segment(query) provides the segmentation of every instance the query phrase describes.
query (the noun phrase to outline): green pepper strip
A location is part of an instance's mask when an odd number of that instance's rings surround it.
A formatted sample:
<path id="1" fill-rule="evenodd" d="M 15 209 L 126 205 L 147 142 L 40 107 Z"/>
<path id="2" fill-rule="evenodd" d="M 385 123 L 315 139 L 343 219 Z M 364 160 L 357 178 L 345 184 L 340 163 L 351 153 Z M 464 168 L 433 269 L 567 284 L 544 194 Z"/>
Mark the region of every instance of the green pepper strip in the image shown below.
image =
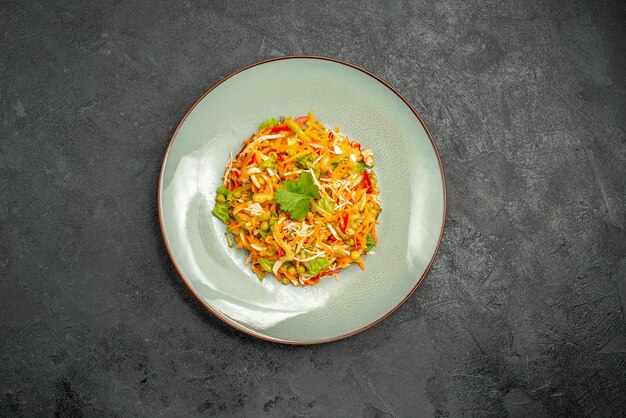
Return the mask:
<path id="1" fill-rule="evenodd" d="M 311 208 L 316 212 L 323 216 L 328 217 L 326 216 L 331 216 L 331 213 L 330 213 L 326 211 L 314 201 L 312 199 L 310 203 L 311 204 Z"/>
<path id="2" fill-rule="evenodd" d="M 285 122 L 292 131 L 302 139 L 306 141 L 309 141 L 309 139 L 302 129 L 297 125 L 294 120 L 290 118 L 285 121 Z"/>

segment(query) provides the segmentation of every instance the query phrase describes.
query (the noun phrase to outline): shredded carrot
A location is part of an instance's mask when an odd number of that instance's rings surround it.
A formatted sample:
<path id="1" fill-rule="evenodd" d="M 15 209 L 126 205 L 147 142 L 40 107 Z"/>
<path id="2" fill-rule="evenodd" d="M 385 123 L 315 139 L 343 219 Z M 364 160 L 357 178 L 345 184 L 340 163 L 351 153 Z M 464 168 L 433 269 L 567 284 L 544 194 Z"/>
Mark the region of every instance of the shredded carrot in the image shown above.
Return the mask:
<path id="1" fill-rule="evenodd" d="M 354 261 L 358 264 L 361 269 L 361 270 L 365 270 L 364 262 L 362 258 L 358 258 L 358 259 Z"/>
<path id="2" fill-rule="evenodd" d="M 319 224 L 317 224 L 314 228 L 313 232 L 304 245 L 307 247 L 311 246 L 315 241 L 319 233 L 321 228 Z"/>
<path id="3" fill-rule="evenodd" d="M 317 277 L 315 278 L 308 279 L 305 283 L 308 285 L 310 285 L 314 286 L 318 284 L 320 280 L 320 277 Z"/>
<path id="4" fill-rule="evenodd" d="M 342 173 L 342 170 L 344 165 L 343 164 L 339 164 L 333 171 L 332 176 L 332 181 L 334 182 L 339 179 Z"/>
<path id="5" fill-rule="evenodd" d="M 356 192 L 354 199 L 355 202 L 359 202 L 361 199 L 365 190 L 365 189 L 360 188 L 362 189 L 358 189 Z"/>
<path id="6" fill-rule="evenodd" d="M 297 281 L 297 279 L 292 275 L 291 275 L 283 269 L 283 273 L 289 280 L 293 282 L 293 281 Z"/>
<path id="7" fill-rule="evenodd" d="M 310 149 L 302 151 L 298 153 L 297 153 L 291 157 L 283 161 L 283 164 L 286 164 L 311 153 L 313 151 Z"/>
<path id="8" fill-rule="evenodd" d="M 253 265 L 251 268 L 252 271 L 256 274 L 261 277 L 262 277 L 266 274 L 261 270 L 257 268 L 257 267 Z"/>

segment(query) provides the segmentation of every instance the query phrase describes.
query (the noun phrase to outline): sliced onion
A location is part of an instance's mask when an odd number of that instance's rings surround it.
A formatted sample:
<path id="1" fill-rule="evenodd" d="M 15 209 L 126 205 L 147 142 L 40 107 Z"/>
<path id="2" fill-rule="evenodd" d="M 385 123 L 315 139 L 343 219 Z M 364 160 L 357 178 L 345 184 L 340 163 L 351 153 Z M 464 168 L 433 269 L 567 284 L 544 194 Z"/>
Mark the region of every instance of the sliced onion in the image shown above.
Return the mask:
<path id="1" fill-rule="evenodd" d="M 272 270 L 274 275 L 277 275 L 279 269 L 285 261 L 286 259 L 285 257 L 281 257 L 275 262 L 273 267 Z"/>

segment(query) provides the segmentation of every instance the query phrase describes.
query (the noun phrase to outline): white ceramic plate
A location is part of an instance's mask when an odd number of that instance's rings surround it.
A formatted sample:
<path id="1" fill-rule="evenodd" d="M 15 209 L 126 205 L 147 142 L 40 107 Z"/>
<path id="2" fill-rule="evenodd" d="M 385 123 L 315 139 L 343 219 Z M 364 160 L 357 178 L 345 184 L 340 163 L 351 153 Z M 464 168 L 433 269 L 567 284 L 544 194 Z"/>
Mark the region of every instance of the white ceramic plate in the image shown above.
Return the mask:
<path id="1" fill-rule="evenodd" d="M 353 65 L 323 57 L 283 57 L 254 64 L 235 72 L 215 85 L 192 106 L 174 133 L 165 155 L 160 176 L 158 203 L 160 222 L 166 247 L 176 269 L 186 285 L 201 303 L 222 320 L 244 332 L 271 341 L 299 344 L 328 342 L 358 333 L 381 321 L 399 307 L 417 288 L 426 275 L 433 261 L 441 239 L 445 220 L 446 200 L 444 173 L 435 143 L 421 119 L 407 101 L 381 79 Z M 259 123 L 271 117 L 306 114 L 310 110 L 327 126 L 339 125 L 343 133 L 374 152 L 383 213 L 379 217 L 377 254 L 366 257 L 366 272 L 353 265 L 341 273 L 339 280 L 324 279 L 316 286 L 300 287 L 286 286 L 269 276 L 261 283 L 244 263 L 248 251 L 228 247 L 225 238 L 225 224 L 211 215 L 215 200 L 215 191 L 222 181 L 222 176 L 230 151 L 236 154 L 244 140 L 257 130 Z"/>

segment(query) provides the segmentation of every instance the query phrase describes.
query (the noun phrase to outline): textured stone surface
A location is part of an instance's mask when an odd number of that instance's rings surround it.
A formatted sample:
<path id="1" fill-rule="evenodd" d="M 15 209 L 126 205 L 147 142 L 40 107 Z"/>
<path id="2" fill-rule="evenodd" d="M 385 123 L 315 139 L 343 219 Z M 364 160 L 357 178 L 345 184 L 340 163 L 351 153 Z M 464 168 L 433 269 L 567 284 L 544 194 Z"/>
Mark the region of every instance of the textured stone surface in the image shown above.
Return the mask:
<path id="1" fill-rule="evenodd" d="M 626 303 L 626 117 L 625 9 L 623 1 L 472 1 L 335 3 L 257 2 L 98 2 L 66 1 L 35 2 L 6 0 L 0 3 L 0 416 L 397 416 L 622 416 L 626 407 L 626 344 L 624 314 Z M 161 241 L 155 205 L 158 170 L 168 138 L 190 104 L 213 83 L 239 67 L 261 59 L 286 54 L 324 54 L 358 64 L 378 74 L 398 88 L 426 119 L 441 150 L 448 180 L 449 216 L 441 251 L 426 282 L 402 308 L 383 323 L 360 335 L 324 346 L 290 347 L 259 341 L 231 329 L 203 310 L 184 288 L 172 268 Z"/>

